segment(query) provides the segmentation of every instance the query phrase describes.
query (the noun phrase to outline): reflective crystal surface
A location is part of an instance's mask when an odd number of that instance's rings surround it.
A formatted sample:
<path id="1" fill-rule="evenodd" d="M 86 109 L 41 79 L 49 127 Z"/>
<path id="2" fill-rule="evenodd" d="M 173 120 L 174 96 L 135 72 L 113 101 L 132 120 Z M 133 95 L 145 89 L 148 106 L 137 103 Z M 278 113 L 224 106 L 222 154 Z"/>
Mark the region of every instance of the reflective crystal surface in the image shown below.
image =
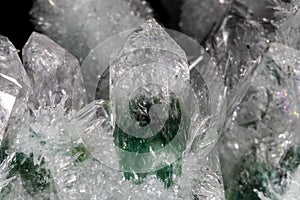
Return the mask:
<path id="1" fill-rule="evenodd" d="M 222 76 L 224 83 L 228 90 L 228 112 L 230 113 L 236 105 L 244 95 L 244 93 L 249 84 L 249 78 L 257 66 L 260 61 L 262 54 L 267 47 L 268 40 L 266 31 L 262 25 L 258 20 L 248 13 L 248 10 L 246 6 L 238 2 L 234 2 L 228 14 L 224 20 L 220 28 L 217 32 L 207 44 L 210 52 L 216 59 L 218 67 Z"/>
<path id="2" fill-rule="evenodd" d="M 44 0 L 34 0 L 34 7 L 32 10 L 32 16 L 34 16 L 36 28 L 49 36 L 68 50 L 81 60 L 83 60 L 94 47 L 109 37 L 123 31 L 134 28 L 139 25 L 145 20 L 142 20 L 152 12 L 144 0 L 77 0 L 73 1 L 65 0 L 54 0 L 50 1 Z"/>
<path id="3" fill-rule="evenodd" d="M 78 60 L 72 55 L 50 39 L 47 36 L 34 32 L 24 47 L 23 52 L 23 58 L 24 66 L 30 80 L 33 91 L 34 98 L 31 103 L 34 103 L 37 107 L 47 105 L 49 106 L 58 104 L 64 95 L 67 96 L 66 109 L 70 109 L 71 107 L 79 109 L 83 105 L 86 103 L 86 96 L 83 84 L 83 80 Z"/>
<path id="4" fill-rule="evenodd" d="M 300 52 L 278 43 L 272 43 L 268 51 L 264 54 L 264 58 L 253 76 L 250 89 L 248 89 L 245 97 L 226 124 L 224 132 L 223 144 L 220 150 L 221 160 L 227 199 L 258 199 L 256 192 L 259 191 L 260 196 L 264 195 L 271 199 L 284 194 L 288 175 L 294 172 L 299 163 L 299 147 L 300 138 L 298 133 L 299 123 L 299 86 Z"/>
<path id="5" fill-rule="evenodd" d="M 21 89 L 25 84 L 28 80 L 26 78 L 26 74 L 21 62 L 18 56 L 18 52 L 8 39 L 4 36 L 0 36 L 0 86 L 1 84 L 0 91 L 0 140 L 1 142 L 5 130 L 7 126 L 7 123 L 11 114 L 15 101 Z"/>
<path id="6" fill-rule="evenodd" d="M 300 18 L 300 9 L 299 11 L 300 2 L 297 0 L 298 1 L 294 1 L 294 6 L 291 6 L 287 8 L 287 19 L 281 24 L 281 28 L 280 29 L 284 38 L 285 38 L 285 43 L 290 46 L 294 48 L 299 50 L 300 48 L 300 26 L 299 22 Z"/>
<path id="7" fill-rule="evenodd" d="M 72 70 L 78 66 L 72 56 L 45 36 L 35 33 L 30 38 L 23 50 L 24 64 L 32 86 L 32 95 L 30 87 L 25 93 L 30 98 L 21 98 L 24 111 L 30 111 L 22 115 L 21 123 L 11 122 L 7 133 L 11 135 L 9 147 L 5 152 L 4 159 L 12 159 L 11 164 L 5 164 L 5 167 L 12 167 L 8 176 L 9 183 L 2 188 L 3 199 L 18 199 L 20 194 L 25 198 L 32 199 L 184 199 L 224 199 L 224 191 L 218 154 L 214 149 L 203 154 L 201 144 L 205 135 L 198 134 L 190 135 L 190 130 L 186 129 L 192 119 L 198 129 L 193 129 L 202 133 L 201 127 L 205 120 L 200 117 L 196 120 L 190 116 L 193 111 L 197 110 L 189 100 L 191 108 L 179 103 L 192 99 L 192 96 L 179 96 L 185 91 L 184 83 L 190 83 L 190 74 L 195 78 L 188 65 L 188 60 L 182 48 L 170 36 L 164 29 L 153 20 L 149 20 L 135 31 L 131 32 L 122 47 L 113 55 L 110 69 L 115 70 L 111 72 L 110 85 L 113 98 L 113 90 L 121 86 L 126 90 L 126 84 L 117 85 L 124 82 L 134 87 L 133 80 L 144 82 L 152 80 L 151 84 L 142 85 L 140 89 L 130 88 L 131 99 L 128 103 L 132 113 L 131 118 L 143 126 L 148 123 L 147 103 L 155 105 L 150 110 L 150 118 L 155 116 L 159 119 L 167 119 L 165 127 L 155 140 L 143 140 L 144 135 L 151 138 L 151 132 L 162 125 L 153 117 L 155 126 L 145 131 L 141 137 L 142 145 L 133 140 L 126 140 L 122 132 L 118 132 L 115 121 L 118 116 L 114 112 L 113 104 L 103 100 L 94 101 L 77 112 L 65 112 L 70 96 L 74 95 L 70 89 L 73 82 Z M 148 149 L 151 155 L 160 156 L 158 149 L 171 141 L 172 134 L 177 134 L 175 127 L 183 123 L 182 131 L 175 141 L 177 145 L 171 145 L 173 154 L 167 152 L 164 158 L 173 157 L 178 155 L 177 149 L 182 150 L 176 160 L 169 163 L 158 157 L 156 161 L 165 162 L 163 168 L 151 170 L 151 165 L 148 172 L 127 171 L 126 166 L 138 167 L 131 164 L 120 150 L 133 151 L 132 147 L 143 151 Z M 199 63 L 204 67 L 211 68 L 207 58 L 193 64 L 192 69 Z M 201 82 L 195 79 L 193 83 L 200 95 L 202 89 Z M 213 135 L 212 148 L 217 140 L 217 135 Z M 179 114 L 182 122 L 177 124 Z M 167 110 L 170 116 L 163 116 Z M 42 105 L 37 99 L 44 100 Z M 139 76 L 133 77 L 137 71 Z M 35 80 L 41 81 L 39 86 Z M 111 97 L 111 103 L 116 100 Z M 142 152 L 132 152 L 136 155 Z M 125 100 L 129 96 L 122 96 Z M 127 142 L 120 142 L 122 138 Z M 170 75 L 175 77 L 167 79 Z"/>

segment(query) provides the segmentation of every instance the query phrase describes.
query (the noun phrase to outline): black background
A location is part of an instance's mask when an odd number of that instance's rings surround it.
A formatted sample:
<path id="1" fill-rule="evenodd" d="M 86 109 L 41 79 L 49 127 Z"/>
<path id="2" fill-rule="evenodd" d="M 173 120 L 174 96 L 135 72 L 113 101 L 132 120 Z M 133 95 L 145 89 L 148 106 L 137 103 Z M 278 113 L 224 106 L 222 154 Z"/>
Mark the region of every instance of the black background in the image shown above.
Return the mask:
<path id="1" fill-rule="evenodd" d="M 1 21 L 0 26 L 0 35 L 6 36 L 10 39 L 17 49 L 22 49 L 27 40 L 34 29 L 33 25 L 31 22 L 31 18 L 29 13 L 32 7 L 32 0 L 2 0 L 0 7 L 0 17 Z M 181 0 L 147 0 L 154 12 L 154 17 L 163 25 L 168 28 L 179 30 L 178 25 L 179 21 Z"/>

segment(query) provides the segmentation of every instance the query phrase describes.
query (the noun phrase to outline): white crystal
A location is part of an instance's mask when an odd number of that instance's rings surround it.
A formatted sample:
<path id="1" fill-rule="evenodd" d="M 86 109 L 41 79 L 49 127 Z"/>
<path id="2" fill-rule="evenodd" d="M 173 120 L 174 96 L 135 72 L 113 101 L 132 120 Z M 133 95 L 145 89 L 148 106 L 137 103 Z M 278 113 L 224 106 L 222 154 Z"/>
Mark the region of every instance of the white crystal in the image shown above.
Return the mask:
<path id="1" fill-rule="evenodd" d="M 143 20 L 151 11 L 145 2 L 141 0 L 78 0 L 70 2 L 69 0 L 53 0 L 49 1 L 45 0 L 36 0 L 32 12 L 35 22 L 37 28 L 49 36 L 68 50 L 81 60 L 85 58 L 92 49 L 101 42 L 113 35 L 126 30 L 134 28 L 141 24 Z"/>

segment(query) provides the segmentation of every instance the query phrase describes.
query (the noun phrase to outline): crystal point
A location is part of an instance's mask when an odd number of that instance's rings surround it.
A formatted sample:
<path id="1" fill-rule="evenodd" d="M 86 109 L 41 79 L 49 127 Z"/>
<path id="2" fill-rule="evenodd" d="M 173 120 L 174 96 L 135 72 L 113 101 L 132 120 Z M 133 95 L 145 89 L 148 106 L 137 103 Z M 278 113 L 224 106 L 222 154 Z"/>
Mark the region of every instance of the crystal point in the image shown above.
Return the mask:
<path id="1" fill-rule="evenodd" d="M 66 108 L 69 109 L 73 106 L 78 108 L 86 102 L 85 91 L 83 84 L 83 80 L 78 60 L 71 54 L 57 44 L 46 36 L 35 32 L 33 32 L 23 49 L 23 56 L 24 66 L 29 77 L 33 90 L 34 101 L 33 103 L 38 106 L 43 105 L 53 106 L 62 101 L 63 96 L 67 96 Z"/>

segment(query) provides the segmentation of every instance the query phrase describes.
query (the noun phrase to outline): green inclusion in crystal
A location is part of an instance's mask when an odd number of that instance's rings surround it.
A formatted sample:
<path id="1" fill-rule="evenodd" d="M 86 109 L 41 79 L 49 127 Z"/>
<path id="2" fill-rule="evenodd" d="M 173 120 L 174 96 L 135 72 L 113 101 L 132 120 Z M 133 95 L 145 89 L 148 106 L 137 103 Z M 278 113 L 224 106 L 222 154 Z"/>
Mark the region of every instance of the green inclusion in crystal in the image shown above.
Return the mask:
<path id="1" fill-rule="evenodd" d="M 265 196 L 271 199 L 276 199 L 273 192 L 269 191 L 270 186 L 269 183 L 278 185 L 280 189 L 275 192 L 281 195 L 285 192 L 286 186 L 287 185 L 281 184 L 287 182 L 282 179 L 287 179 L 288 173 L 293 172 L 299 167 L 300 163 L 300 146 L 298 145 L 290 148 L 282 158 L 279 163 L 280 167 L 275 167 L 268 163 L 259 161 L 256 157 L 254 153 L 246 156 L 237 164 L 231 176 L 232 178 L 230 185 L 225 185 L 226 199 L 231 200 L 260 200 L 260 199 L 254 189 L 264 193 Z"/>
<path id="2" fill-rule="evenodd" d="M 90 153 L 89 152 L 84 145 L 84 144 L 81 143 L 77 146 L 73 147 L 71 151 L 73 155 L 78 155 L 78 159 L 77 157 L 76 162 L 82 162 L 87 158 Z"/>
<path id="3" fill-rule="evenodd" d="M 151 137 L 147 138 L 139 138 L 129 135 L 124 132 L 116 125 L 114 132 L 114 141 L 117 146 L 122 149 L 129 152 L 140 153 L 147 153 L 153 150 L 154 152 L 167 145 L 171 142 L 179 131 L 182 114 L 179 101 L 173 93 L 171 93 L 170 96 L 171 101 L 169 107 L 169 117 L 166 121 L 164 127 L 155 135 Z M 168 188 L 172 185 L 173 181 L 173 174 L 180 175 L 181 173 L 181 163 L 182 161 L 180 157 L 177 161 L 165 167 L 154 172 L 142 173 L 137 173 L 125 172 L 124 175 L 125 179 L 128 180 L 132 179 L 134 183 L 138 184 L 142 182 L 149 174 L 155 173 L 158 179 L 162 180 L 166 188 Z M 131 112 L 131 117 L 137 121 L 140 126 L 145 126 L 150 123 L 149 111 L 152 105 L 160 103 L 160 99 L 155 97 L 149 98 L 143 96 L 139 97 L 131 100 L 129 104 L 129 108 Z M 120 158 L 120 165 L 126 165 L 127 160 Z"/>

